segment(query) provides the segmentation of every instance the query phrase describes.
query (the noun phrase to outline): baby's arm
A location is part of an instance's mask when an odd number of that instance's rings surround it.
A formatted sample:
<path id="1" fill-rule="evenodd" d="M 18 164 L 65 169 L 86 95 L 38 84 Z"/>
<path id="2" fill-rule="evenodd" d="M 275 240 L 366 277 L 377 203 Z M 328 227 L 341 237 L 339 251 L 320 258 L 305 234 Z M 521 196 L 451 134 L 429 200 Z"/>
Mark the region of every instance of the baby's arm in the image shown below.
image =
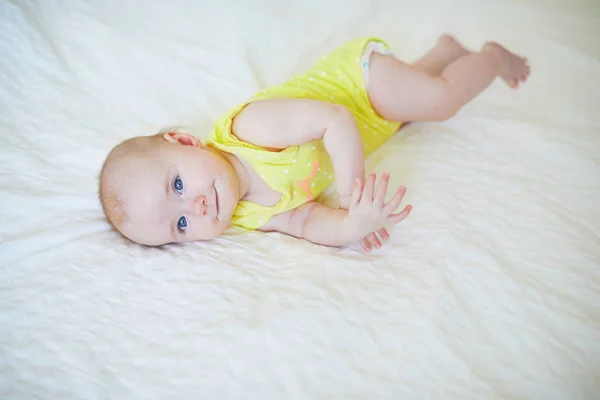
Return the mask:
<path id="1" fill-rule="evenodd" d="M 388 223 L 398 223 L 405 219 L 409 214 L 412 208 L 409 204 L 400 213 L 394 214 L 403 199 L 404 191 L 402 187 L 397 190 L 393 198 L 386 204 L 384 200 L 389 180 L 389 175 L 383 176 L 375 192 L 375 175 L 371 174 L 368 178 L 363 189 L 361 180 L 356 179 L 350 203 L 349 210 L 339 209 L 332 209 L 318 203 L 308 203 L 296 209 L 275 216 L 259 230 L 266 231 L 278 231 L 299 238 L 303 238 L 314 243 L 330 246 L 345 246 L 356 242 L 364 237 L 368 233 L 381 228 Z"/>
<path id="2" fill-rule="evenodd" d="M 310 202 L 296 209 L 280 214 L 274 216 L 264 225 L 259 229 L 266 232 L 275 231 L 290 235 L 301 239 L 305 239 L 314 243 L 329 246 L 343 246 L 351 244 L 361 239 L 353 229 L 349 229 L 347 217 L 349 211 L 341 209 L 333 209 L 318 203 Z"/>
<path id="3" fill-rule="evenodd" d="M 365 163 L 362 144 L 356 121 L 350 111 L 340 105 L 309 99 L 301 99 L 275 98 L 254 102 L 249 105 L 235 118 L 232 129 L 234 134 L 240 139 L 258 146 L 276 149 L 284 149 L 291 146 L 298 145 L 317 139 L 322 139 L 331 159 L 336 179 L 337 190 L 340 198 L 350 199 L 356 177 L 364 181 L 365 177 Z"/>

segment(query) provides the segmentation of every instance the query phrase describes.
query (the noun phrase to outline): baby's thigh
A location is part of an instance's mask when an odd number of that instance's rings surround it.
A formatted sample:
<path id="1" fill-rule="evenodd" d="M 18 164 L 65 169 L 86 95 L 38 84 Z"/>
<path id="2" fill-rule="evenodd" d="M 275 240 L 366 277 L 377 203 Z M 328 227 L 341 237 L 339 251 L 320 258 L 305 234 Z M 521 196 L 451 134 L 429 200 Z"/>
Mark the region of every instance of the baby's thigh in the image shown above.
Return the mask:
<path id="1" fill-rule="evenodd" d="M 369 80 L 368 95 L 373 106 L 379 115 L 391 121 L 403 122 L 427 120 L 431 119 L 431 109 L 432 101 L 440 94 L 440 85 L 439 78 L 434 78 L 424 72 L 420 71 L 390 55 L 385 55 L 373 53 L 369 67 Z"/>

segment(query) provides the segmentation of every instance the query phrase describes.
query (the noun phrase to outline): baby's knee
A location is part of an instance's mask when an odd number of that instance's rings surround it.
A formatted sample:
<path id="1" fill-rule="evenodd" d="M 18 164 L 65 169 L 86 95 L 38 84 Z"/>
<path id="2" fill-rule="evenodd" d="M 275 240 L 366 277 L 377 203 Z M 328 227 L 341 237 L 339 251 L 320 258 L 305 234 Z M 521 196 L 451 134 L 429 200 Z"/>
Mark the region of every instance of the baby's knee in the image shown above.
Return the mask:
<path id="1" fill-rule="evenodd" d="M 492 42 L 487 42 L 489 43 L 484 44 L 481 49 L 482 53 L 486 54 L 491 67 L 496 71 L 500 69 L 502 65 L 503 59 L 503 54 L 496 45 Z"/>

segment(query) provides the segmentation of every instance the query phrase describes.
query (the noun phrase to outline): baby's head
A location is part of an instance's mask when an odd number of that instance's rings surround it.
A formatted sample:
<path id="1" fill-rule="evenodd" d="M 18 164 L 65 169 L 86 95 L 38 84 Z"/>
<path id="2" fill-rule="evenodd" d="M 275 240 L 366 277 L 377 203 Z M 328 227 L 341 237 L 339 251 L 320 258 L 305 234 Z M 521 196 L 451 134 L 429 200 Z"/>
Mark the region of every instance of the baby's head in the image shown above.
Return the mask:
<path id="1" fill-rule="evenodd" d="M 119 144 L 107 156 L 100 175 L 100 198 L 105 215 L 109 223 L 126 238 L 144 245 L 155 246 L 169 243 L 211 239 L 222 234 L 228 227 L 239 198 L 239 181 L 229 161 L 218 151 L 203 145 L 196 137 L 184 133 L 169 131 L 150 136 L 135 137 Z"/>

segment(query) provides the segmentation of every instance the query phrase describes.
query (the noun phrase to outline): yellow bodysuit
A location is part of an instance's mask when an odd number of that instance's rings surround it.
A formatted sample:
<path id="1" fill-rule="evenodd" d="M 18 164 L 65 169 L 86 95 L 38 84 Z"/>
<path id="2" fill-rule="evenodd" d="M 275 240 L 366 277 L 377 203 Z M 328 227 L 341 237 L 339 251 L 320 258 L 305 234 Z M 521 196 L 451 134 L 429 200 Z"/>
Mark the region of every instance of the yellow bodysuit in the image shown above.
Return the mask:
<path id="1" fill-rule="evenodd" d="M 335 177 L 330 158 L 321 139 L 300 145 L 290 147 L 280 151 L 270 151 L 239 140 L 232 133 L 232 122 L 235 117 L 245 106 L 254 101 L 272 98 L 305 98 L 319 100 L 343 105 L 351 111 L 358 125 L 366 157 L 392 136 L 402 124 L 383 119 L 374 110 L 367 96 L 369 58 L 372 52 L 389 53 L 387 43 L 377 38 L 365 38 L 349 41 L 318 60 L 315 65 L 300 75 L 294 77 L 283 84 L 262 90 L 246 102 L 231 109 L 215 123 L 208 145 L 218 149 L 235 155 L 249 163 L 266 183 L 281 194 L 281 199 L 275 206 L 265 206 L 243 200 L 239 202 L 232 219 L 233 225 L 249 229 L 257 229 L 266 223 L 272 216 L 298 207 L 315 199 L 333 184 Z"/>

